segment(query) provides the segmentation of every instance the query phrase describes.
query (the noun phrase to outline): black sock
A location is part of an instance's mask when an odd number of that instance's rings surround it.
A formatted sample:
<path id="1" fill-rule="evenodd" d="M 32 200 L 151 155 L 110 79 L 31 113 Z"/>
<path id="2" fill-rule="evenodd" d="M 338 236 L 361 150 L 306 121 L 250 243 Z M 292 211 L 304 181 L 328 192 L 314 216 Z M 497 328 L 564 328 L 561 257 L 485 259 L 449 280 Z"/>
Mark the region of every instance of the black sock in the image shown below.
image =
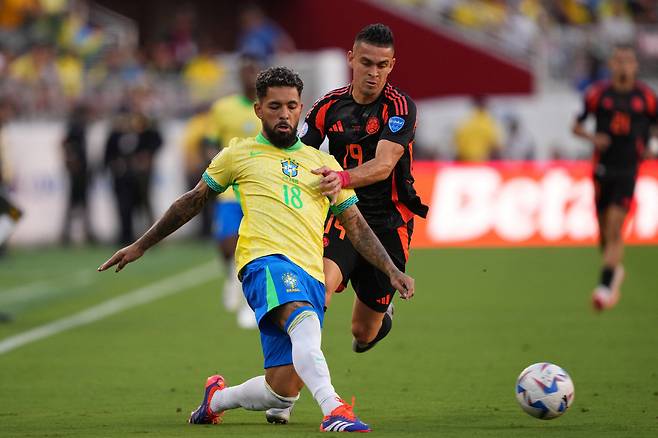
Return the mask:
<path id="1" fill-rule="evenodd" d="M 601 277 L 600 284 L 606 286 L 606 287 L 610 287 L 613 276 L 614 270 L 614 268 L 606 267 L 604 267 L 601 272 Z"/>
<path id="2" fill-rule="evenodd" d="M 389 314 L 388 313 L 384 314 L 384 315 L 380 329 L 376 336 L 369 344 L 373 344 L 381 340 L 388 335 L 392 327 L 392 320 Z"/>

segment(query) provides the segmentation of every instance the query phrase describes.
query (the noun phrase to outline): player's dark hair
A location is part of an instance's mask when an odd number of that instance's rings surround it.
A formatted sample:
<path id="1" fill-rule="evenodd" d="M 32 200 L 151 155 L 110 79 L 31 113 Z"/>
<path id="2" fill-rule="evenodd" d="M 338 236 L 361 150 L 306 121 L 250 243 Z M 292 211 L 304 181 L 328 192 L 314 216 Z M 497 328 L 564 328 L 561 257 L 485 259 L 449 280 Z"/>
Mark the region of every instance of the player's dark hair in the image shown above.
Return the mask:
<path id="1" fill-rule="evenodd" d="M 355 38 L 355 44 L 359 42 L 365 42 L 372 45 L 380 47 L 394 47 L 394 39 L 392 30 L 387 26 L 381 23 L 376 23 L 368 25 L 361 29 Z"/>
<path id="2" fill-rule="evenodd" d="M 256 80 L 256 93 L 258 98 L 261 99 L 265 97 L 269 88 L 274 87 L 295 87 L 300 95 L 300 97 L 303 89 L 303 82 L 297 73 L 286 67 L 271 67 L 264 70 L 259 73 Z"/>

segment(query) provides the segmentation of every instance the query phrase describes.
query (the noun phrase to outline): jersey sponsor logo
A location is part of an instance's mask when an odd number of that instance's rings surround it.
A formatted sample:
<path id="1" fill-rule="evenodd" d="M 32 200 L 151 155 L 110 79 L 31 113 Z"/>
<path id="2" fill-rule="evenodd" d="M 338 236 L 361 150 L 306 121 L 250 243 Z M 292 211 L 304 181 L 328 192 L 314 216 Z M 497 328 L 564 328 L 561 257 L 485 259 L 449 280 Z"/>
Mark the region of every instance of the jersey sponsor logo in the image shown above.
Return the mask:
<path id="1" fill-rule="evenodd" d="M 380 123 L 378 118 L 374 116 L 371 116 L 367 121 L 366 126 L 366 130 L 367 134 L 371 135 L 376 133 L 379 129 L 380 127 Z"/>
<path id="2" fill-rule="evenodd" d="M 299 130 L 298 133 L 299 138 L 300 137 L 302 137 L 306 135 L 308 131 L 308 123 L 306 122 L 305 121 Z"/>
<path id="3" fill-rule="evenodd" d="M 286 292 L 292 293 L 293 292 L 299 292 L 299 289 L 297 288 L 298 282 L 297 276 L 292 273 L 289 272 L 282 275 L 282 280 L 283 282 L 286 287 Z"/>
<path id="4" fill-rule="evenodd" d="M 281 161 L 282 169 L 283 174 L 289 177 L 293 178 L 298 176 L 298 172 L 299 164 L 295 161 L 291 159 L 286 159 L 288 160 L 283 160 Z"/>
<path id="5" fill-rule="evenodd" d="M 404 119 L 398 116 L 394 116 L 389 119 L 388 124 L 390 130 L 394 133 L 395 133 L 401 130 L 405 123 Z"/>

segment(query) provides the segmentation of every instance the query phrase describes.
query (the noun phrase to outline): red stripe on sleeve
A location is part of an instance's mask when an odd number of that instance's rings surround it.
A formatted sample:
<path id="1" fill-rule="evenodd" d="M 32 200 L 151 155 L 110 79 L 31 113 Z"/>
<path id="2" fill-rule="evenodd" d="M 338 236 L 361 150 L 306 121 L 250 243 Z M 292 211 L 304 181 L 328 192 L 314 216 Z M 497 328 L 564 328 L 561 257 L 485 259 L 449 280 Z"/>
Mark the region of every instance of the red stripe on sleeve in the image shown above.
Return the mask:
<path id="1" fill-rule="evenodd" d="M 320 132 L 323 137 L 326 134 L 324 129 L 326 114 L 331 105 L 337 101 L 335 100 L 331 100 L 324 104 L 318 111 L 315 121 L 316 127 Z"/>

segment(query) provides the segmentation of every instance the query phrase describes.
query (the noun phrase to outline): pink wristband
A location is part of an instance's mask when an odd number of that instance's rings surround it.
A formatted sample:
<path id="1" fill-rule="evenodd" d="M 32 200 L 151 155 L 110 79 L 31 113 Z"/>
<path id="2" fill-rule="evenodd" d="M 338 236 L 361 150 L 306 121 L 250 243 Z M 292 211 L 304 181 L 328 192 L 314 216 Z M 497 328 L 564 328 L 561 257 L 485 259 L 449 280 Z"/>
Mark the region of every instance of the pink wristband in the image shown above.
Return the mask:
<path id="1" fill-rule="evenodd" d="M 346 187 L 351 183 L 351 179 L 350 175 L 348 171 L 339 171 L 341 172 L 336 172 L 338 175 L 341 181 L 341 188 L 345 188 Z"/>

